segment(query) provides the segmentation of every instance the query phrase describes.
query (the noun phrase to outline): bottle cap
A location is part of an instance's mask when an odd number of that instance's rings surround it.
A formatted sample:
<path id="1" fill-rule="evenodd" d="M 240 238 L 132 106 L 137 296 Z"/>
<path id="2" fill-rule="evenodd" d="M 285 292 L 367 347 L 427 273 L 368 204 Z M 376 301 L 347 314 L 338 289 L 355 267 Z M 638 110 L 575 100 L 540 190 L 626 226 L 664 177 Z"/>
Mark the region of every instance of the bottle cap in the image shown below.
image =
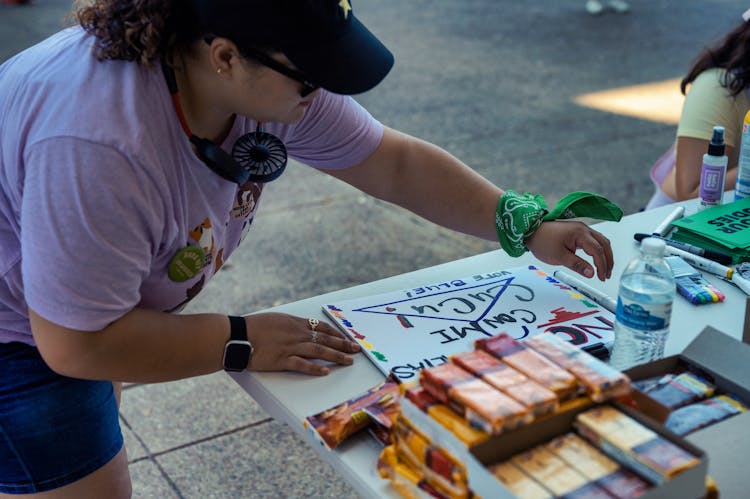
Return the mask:
<path id="1" fill-rule="evenodd" d="M 711 140 L 709 144 L 708 150 L 708 154 L 712 156 L 723 156 L 725 152 L 725 140 L 724 142 L 725 128 L 722 126 L 714 126 Z"/>
<path id="2" fill-rule="evenodd" d="M 664 254 L 666 247 L 666 243 L 659 239 L 653 237 L 649 237 L 643 239 L 641 243 L 641 249 L 642 253 L 651 255 L 660 256 Z"/>

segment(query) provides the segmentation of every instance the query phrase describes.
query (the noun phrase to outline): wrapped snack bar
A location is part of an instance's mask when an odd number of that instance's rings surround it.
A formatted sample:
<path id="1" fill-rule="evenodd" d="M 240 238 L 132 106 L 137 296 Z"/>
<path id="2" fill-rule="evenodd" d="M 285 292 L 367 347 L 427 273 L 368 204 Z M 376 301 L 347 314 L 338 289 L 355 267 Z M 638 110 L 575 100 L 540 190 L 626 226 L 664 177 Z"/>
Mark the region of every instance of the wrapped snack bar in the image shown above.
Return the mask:
<path id="1" fill-rule="evenodd" d="M 406 464 L 412 469 L 418 471 L 425 481 L 448 497 L 460 499 L 468 498 L 470 494 L 465 466 L 446 451 L 439 447 L 433 445 L 429 439 L 415 428 L 406 418 L 400 415 L 394 425 L 394 438 L 398 459 Z"/>
<path id="2" fill-rule="evenodd" d="M 377 470 L 380 477 L 389 480 L 391 484 L 402 497 L 411 499 L 426 498 L 448 499 L 447 497 L 428 484 L 420 472 L 412 468 L 406 463 L 399 459 L 395 445 L 389 445 L 382 450 L 377 463 Z"/>
<path id="3" fill-rule="evenodd" d="M 554 454 L 550 452 L 541 445 L 516 455 L 511 458 L 512 463 L 543 485 L 547 489 L 551 491 L 555 497 L 598 498 L 606 499 L 611 497 L 607 492 L 594 482 L 589 480 Z"/>
<path id="4" fill-rule="evenodd" d="M 550 390 L 544 387 L 508 365 L 482 350 L 476 350 L 451 356 L 451 361 L 513 398 L 528 408 L 535 417 L 558 409 L 558 397 Z"/>
<path id="5" fill-rule="evenodd" d="M 512 429 L 523 423 L 529 422 L 534 418 L 528 409 L 516 401 L 493 387 L 452 363 L 448 363 L 420 371 L 420 383 L 426 390 L 440 400 L 447 403 L 461 413 L 471 425 L 491 434 L 498 434 L 505 429 Z"/>
<path id="6" fill-rule="evenodd" d="M 715 390 L 715 386 L 707 380 L 696 374 L 689 372 L 683 372 L 670 379 L 666 379 L 650 389 L 647 393 L 651 397 L 670 409 L 674 409 L 705 398 L 711 397 Z"/>
<path id="7" fill-rule="evenodd" d="M 662 375 L 631 382 L 632 386 L 637 389 L 644 393 L 647 393 L 661 385 L 668 382 L 674 378 L 676 374 L 669 373 Z"/>
<path id="8" fill-rule="evenodd" d="M 570 343 L 559 338 L 554 333 L 545 333 L 531 338 L 524 343 L 574 375 L 585 389 L 587 394 L 595 401 L 600 402 L 607 399 L 628 394 L 630 390 L 630 380 L 626 375 Z"/>
<path id="9" fill-rule="evenodd" d="M 647 482 L 631 471 L 623 467 L 615 461 L 574 433 L 570 432 L 554 439 L 546 444 L 546 448 L 579 472 L 589 480 L 595 482 L 614 497 L 622 499 L 638 498 L 652 487 Z"/>
<path id="10" fill-rule="evenodd" d="M 506 363 L 554 392 L 561 401 L 574 394 L 577 388 L 577 381 L 573 375 L 534 350 L 525 346 L 505 333 L 502 333 L 493 337 L 475 341 L 476 348 L 485 351 Z"/>
<path id="11" fill-rule="evenodd" d="M 665 427 L 671 431 L 679 435 L 686 435 L 692 432 L 746 411 L 747 407 L 741 402 L 735 398 L 727 395 L 721 395 L 681 407 L 671 413 L 665 423 Z"/>
<path id="12" fill-rule="evenodd" d="M 586 411 L 577 415 L 574 425 L 582 436 L 607 453 L 656 484 L 661 484 L 682 472 L 699 464 L 699 459 L 680 447 L 613 407 L 604 405 Z"/>
<path id="13" fill-rule="evenodd" d="M 491 466 L 490 470 L 497 479 L 516 496 L 526 499 L 545 499 L 554 497 L 549 490 L 546 489 L 540 484 L 509 461 L 507 461 Z"/>
<path id="14" fill-rule="evenodd" d="M 395 381 L 389 379 L 375 386 L 363 394 L 357 397 L 314 415 L 307 417 L 304 422 L 306 428 L 313 431 L 328 448 L 335 449 L 347 438 L 353 434 L 371 425 L 373 421 L 388 427 L 398 411 L 399 389 Z"/>
<path id="15" fill-rule="evenodd" d="M 481 443 L 489 438 L 489 434 L 472 427 L 462 416 L 446 405 L 441 403 L 421 386 L 416 385 L 407 388 L 404 392 L 405 397 L 409 399 L 416 406 L 454 434 L 457 438 L 468 446 L 472 446 Z"/>

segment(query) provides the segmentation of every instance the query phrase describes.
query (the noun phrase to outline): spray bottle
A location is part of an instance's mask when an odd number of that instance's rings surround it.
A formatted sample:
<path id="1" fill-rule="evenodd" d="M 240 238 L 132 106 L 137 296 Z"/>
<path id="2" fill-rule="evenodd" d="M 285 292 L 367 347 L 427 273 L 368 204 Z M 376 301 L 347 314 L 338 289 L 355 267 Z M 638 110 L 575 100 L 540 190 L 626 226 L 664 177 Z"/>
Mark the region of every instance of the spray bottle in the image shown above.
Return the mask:
<path id="1" fill-rule="evenodd" d="M 738 169 L 734 200 L 736 201 L 746 197 L 750 197 L 750 109 L 745 115 L 743 122 L 741 144 L 738 159 Z"/>
<path id="2" fill-rule="evenodd" d="M 724 127 L 720 126 L 714 126 L 711 140 L 708 147 L 708 152 L 703 155 L 703 162 L 701 172 L 699 193 L 701 210 L 709 207 L 721 205 L 724 191 L 724 186 L 728 159 L 725 154 Z"/>

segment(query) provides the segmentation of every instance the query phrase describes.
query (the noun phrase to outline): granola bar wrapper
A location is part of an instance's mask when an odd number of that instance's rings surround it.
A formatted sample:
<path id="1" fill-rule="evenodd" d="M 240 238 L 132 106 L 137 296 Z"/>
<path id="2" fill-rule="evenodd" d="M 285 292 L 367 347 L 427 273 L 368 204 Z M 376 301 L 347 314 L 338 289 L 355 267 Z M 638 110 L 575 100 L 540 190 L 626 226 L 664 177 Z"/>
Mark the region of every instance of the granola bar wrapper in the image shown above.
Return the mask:
<path id="1" fill-rule="evenodd" d="M 505 333 L 502 333 L 493 337 L 481 339 L 475 342 L 476 348 L 487 352 L 554 392 L 561 401 L 574 395 L 578 386 L 575 376 L 531 348 L 525 346 Z"/>
<path id="2" fill-rule="evenodd" d="M 423 475 L 419 471 L 412 468 L 406 463 L 399 459 L 397 450 L 395 445 L 388 445 L 382 450 L 377 463 L 377 470 L 380 477 L 389 480 L 391 484 L 401 496 L 406 499 L 451 499 L 438 491 L 427 483 Z"/>
<path id="3" fill-rule="evenodd" d="M 610 498 L 609 494 L 593 481 L 588 479 L 557 456 L 541 445 L 516 455 L 511 458 L 512 463 L 540 483 L 556 497 Z"/>
<path id="4" fill-rule="evenodd" d="M 518 497 L 526 499 L 550 499 L 554 497 L 551 492 L 531 477 L 516 466 L 510 460 L 490 466 L 489 468 L 493 475 L 507 488 Z"/>
<path id="5" fill-rule="evenodd" d="M 520 372 L 482 350 L 475 350 L 451 356 L 451 360 L 458 365 L 511 397 L 529 409 L 534 416 L 539 416 L 556 410 L 559 402 L 555 393 L 529 378 Z"/>
<path id="6" fill-rule="evenodd" d="M 631 391 L 630 380 L 626 375 L 577 347 L 551 333 L 545 333 L 526 340 L 525 344 L 529 346 L 575 376 L 587 394 L 595 401 L 599 402 L 627 394 Z"/>
<path id="7" fill-rule="evenodd" d="M 448 406 L 441 403 L 421 386 L 418 385 L 405 389 L 404 396 L 407 398 L 418 408 L 430 416 L 441 425 L 451 432 L 461 441 L 469 447 L 480 443 L 488 439 L 490 435 L 471 426 L 464 417 L 456 412 Z"/>
<path id="8" fill-rule="evenodd" d="M 464 416 L 471 425 L 489 434 L 498 434 L 505 430 L 516 428 L 521 424 L 530 422 L 534 417 L 527 408 L 508 396 L 451 362 L 420 371 L 420 383 L 429 392 L 441 401 L 447 401 L 448 405 Z"/>
<path id="9" fill-rule="evenodd" d="M 304 427 L 311 431 L 330 449 L 335 449 L 351 435 L 360 431 L 375 423 L 389 427 L 399 409 L 399 387 L 395 381 L 388 379 L 361 395 L 317 414 L 307 417 L 304 422 Z"/>
<path id="10" fill-rule="evenodd" d="M 461 383 L 471 381 L 475 379 L 473 375 L 453 363 L 446 363 L 441 365 L 421 370 L 419 376 L 420 385 L 429 393 L 442 403 L 447 404 L 451 404 L 451 398 L 449 394 L 449 389 Z"/>
<path id="11" fill-rule="evenodd" d="M 397 418 L 394 428 L 394 437 L 398 458 L 412 469 L 417 471 L 429 485 L 448 497 L 462 499 L 470 497 L 471 493 L 468 484 L 467 472 L 463 464 L 442 448 L 434 445 L 426 436 L 414 427 L 408 419 L 401 415 Z"/>
<path id="12" fill-rule="evenodd" d="M 671 409 L 675 409 L 705 398 L 711 397 L 714 393 L 715 387 L 711 382 L 696 374 L 687 371 L 674 376 L 671 379 L 665 378 L 659 383 L 648 391 L 648 396 L 656 400 L 665 406 Z"/>
<path id="13" fill-rule="evenodd" d="M 686 470 L 699 464 L 699 459 L 682 448 L 611 406 L 603 405 L 578 414 L 574 424 L 580 434 L 600 449 L 656 484 L 661 484 Z"/>
<path id="14" fill-rule="evenodd" d="M 611 496 L 623 499 L 633 499 L 639 497 L 651 488 L 650 484 L 631 471 L 623 467 L 618 463 L 607 456 L 601 451 L 573 432 L 571 432 L 560 436 L 545 444 L 546 449 L 559 457 L 589 480 L 593 481 L 606 490 Z"/>
<path id="15" fill-rule="evenodd" d="M 720 421 L 743 412 L 747 411 L 747 406 L 740 401 L 733 397 L 728 395 L 720 395 L 678 408 L 670 414 L 665 423 L 665 427 L 676 434 L 683 436 Z"/>

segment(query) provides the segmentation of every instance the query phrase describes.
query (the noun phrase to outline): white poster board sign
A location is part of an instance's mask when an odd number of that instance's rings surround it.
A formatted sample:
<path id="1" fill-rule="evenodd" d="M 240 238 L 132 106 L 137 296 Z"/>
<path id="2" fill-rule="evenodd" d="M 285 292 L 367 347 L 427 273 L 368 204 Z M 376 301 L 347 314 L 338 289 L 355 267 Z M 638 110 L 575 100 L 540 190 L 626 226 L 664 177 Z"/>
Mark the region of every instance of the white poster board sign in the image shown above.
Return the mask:
<path id="1" fill-rule="evenodd" d="M 421 369 L 447 362 L 450 355 L 474 349 L 474 340 L 506 332 L 516 339 L 522 340 L 544 332 L 551 332 L 591 352 L 613 342 L 614 315 L 534 265 L 491 272 L 429 285 L 324 305 L 323 309 L 338 327 L 359 343 L 372 362 L 385 374 L 391 373 L 403 380 L 414 379 Z"/>

